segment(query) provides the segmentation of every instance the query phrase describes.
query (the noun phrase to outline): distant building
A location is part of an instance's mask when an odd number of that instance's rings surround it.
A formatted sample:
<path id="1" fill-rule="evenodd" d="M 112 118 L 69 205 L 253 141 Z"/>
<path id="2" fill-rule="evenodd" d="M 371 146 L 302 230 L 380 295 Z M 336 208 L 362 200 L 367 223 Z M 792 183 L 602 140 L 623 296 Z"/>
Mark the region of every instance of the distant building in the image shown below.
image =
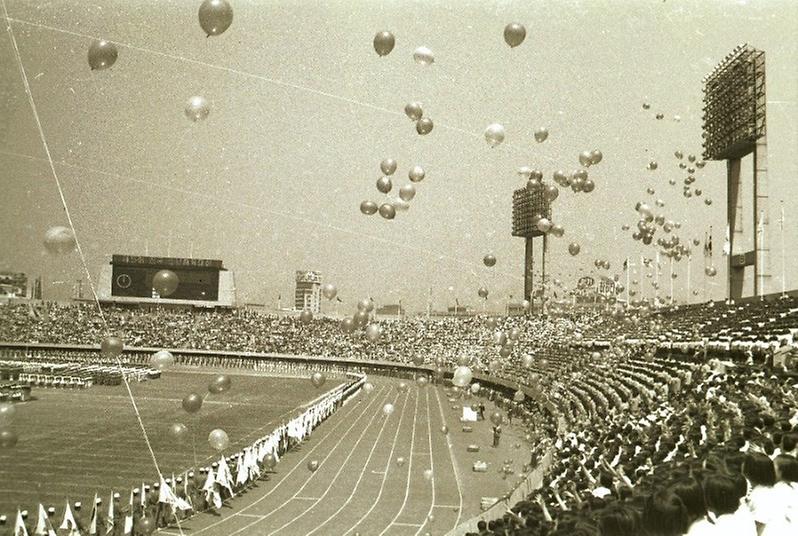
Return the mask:
<path id="1" fill-rule="evenodd" d="M 405 312 L 403 308 L 401 303 L 397 304 L 388 304 L 381 306 L 376 309 L 376 314 L 380 316 L 404 316 Z"/>
<path id="2" fill-rule="evenodd" d="M 41 277 L 37 277 L 30 283 L 27 274 L 15 272 L 0 272 L 0 299 L 8 300 L 13 299 L 41 299 L 42 295 L 42 284 Z"/>
<path id="3" fill-rule="evenodd" d="M 307 309 L 315 314 L 320 313 L 321 291 L 321 282 L 322 276 L 320 272 L 314 271 L 301 271 L 297 270 L 295 279 L 296 283 L 294 309 L 298 311 Z"/>

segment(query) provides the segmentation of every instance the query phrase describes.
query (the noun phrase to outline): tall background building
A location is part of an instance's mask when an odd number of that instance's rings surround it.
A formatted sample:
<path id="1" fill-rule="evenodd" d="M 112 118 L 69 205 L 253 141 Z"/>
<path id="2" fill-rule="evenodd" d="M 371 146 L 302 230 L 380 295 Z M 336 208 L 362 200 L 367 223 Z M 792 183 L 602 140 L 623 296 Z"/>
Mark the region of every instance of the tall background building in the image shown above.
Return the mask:
<path id="1" fill-rule="evenodd" d="M 294 308 L 299 311 L 307 309 L 315 314 L 320 313 L 321 283 L 322 273 L 315 271 L 306 271 L 298 270 L 296 273 L 295 303 Z"/>

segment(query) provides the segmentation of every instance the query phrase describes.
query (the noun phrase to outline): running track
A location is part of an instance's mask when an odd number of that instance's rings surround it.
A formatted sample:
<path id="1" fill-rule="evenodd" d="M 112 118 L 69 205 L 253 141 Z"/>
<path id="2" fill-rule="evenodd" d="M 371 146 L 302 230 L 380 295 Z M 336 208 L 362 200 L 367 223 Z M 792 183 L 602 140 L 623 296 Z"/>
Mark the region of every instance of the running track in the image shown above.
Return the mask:
<path id="1" fill-rule="evenodd" d="M 201 515 L 181 524 L 186 535 L 219 536 L 270 535 L 367 535 L 382 536 L 444 534 L 476 511 L 464 511 L 462 480 L 449 437 L 440 431 L 446 421 L 451 428 L 456 422 L 443 392 L 435 387 L 418 388 L 411 383 L 406 393 L 398 392 L 395 382 L 382 381 L 370 395 L 361 395 L 353 399 L 317 429 L 302 446 L 284 457 L 269 481 L 259 481 L 258 486 L 235 500 L 231 508 L 223 507 L 221 516 Z M 382 407 L 389 402 L 395 405 L 395 412 L 386 418 Z M 318 460 L 320 465 L 315 473 L 306 469 L 309 460 Z M 167 536 L 179 534 L 176 528 L 159 531 Z M 426 479 L 423 472 L 432 469 L 432 479 Z M 397 464 L 398 457 L 404 457 L 404 465 Z"/>

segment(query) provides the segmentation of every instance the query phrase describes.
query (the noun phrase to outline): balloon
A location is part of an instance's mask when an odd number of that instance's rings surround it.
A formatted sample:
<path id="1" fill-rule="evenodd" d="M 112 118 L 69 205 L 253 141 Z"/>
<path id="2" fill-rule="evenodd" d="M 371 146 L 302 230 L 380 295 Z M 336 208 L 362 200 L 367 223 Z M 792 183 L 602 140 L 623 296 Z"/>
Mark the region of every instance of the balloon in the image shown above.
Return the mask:
<path id="1" fill-rule="evenodd" d="M 409 171 L 408 176 L 411 182 L 418 182 L 422 181 L 425 177 L 425 170 L 420 166 L 415 166 Z"/>
<path id="2" fill-rule="evenodd" d="M 496 332 L 493 336 L 493 343 L 497 345 L 501 345 L 504 346 L 507 342 L 507 337 L 505 333 L 501 332 Z"/>
<path id="3" fill-rule="evenodd" d="M 478 290 L 478 295 L 480 298 L 487 299 L 489 293 L 487 288 L 481 286 Z"/>
<path id="4" fill-rule="evenodd" d="M 656 170 L 658 166 L 658 163 L 655 161 L 653 160 L 649 162 L 648 167 L 649 170 Z"/>
<path id="5" fill-rule="evenodd" d="M 695 166 L 700 169 L 706 166 L 706 162 L 702 160 L 700 160 L 695 163 Z"/>
<path id="6" fill-rule="evenodd" d="M 371 342 L 376 342 L 380 339 L 381 333 L 381 329 L 379 325 L 375 324 L 369 324 L 366 329 L 366 335 L 367 339 Z"/>
<path id="7" fill-rule="evenodd" d="M 505 131 L 503 126 L 499 124 L 490 124 L 485 130 L 484 135 L 487 142 L 491 147 L 495 147 L 499 145 L 504 141 L 505 137 Z"/>
<path id="8" fill-rule="evenodd" d="M 592 163 L 592 152 L 590 151 L 584 151 L 579 154 L 579 161 L 581 165 L 585 167 L 589 167 Z"/>
<path id="9" fill-rule="evenodd" d="M 374 389 L 374 387 L 372 383 L 366 382 L 363 386 L 363 390 L 368 394 L 372 392 Z"/>
<path id="10" fill-rule="evenodd" d="M 388 55 L 393 49 L 395 45 L 395 37 L 390 31 L 381 31 L 376 34 L 373 41 L 373 46 L 378 55 L 382 57 Z"/>
<path id="11" fill-rule="evenodd" d="M 199 394 L 195 393 L 191 393 L 182 400 L 182 406 L 185 411 L 192 414 L 200 410 L 203 402 L 203 398 Z"/>
<path id="12" fill-rule="evenodd" d="M 476 382 L 472 384 L 471 383 L 470 390 L 472 394 L 477 394 L 479 391 L 481 387 L 479 383 L 478 382 Z"/>
<path id="13" fill-rule="evenodd" d="M 74 234 L 71 229 L 61 226 L 55 226 L 48 229 L 45 234 L 44 245 L 48 252 L 54 254 L 62 254 L 71 252 L 76 249 L 76 239 Z"/>
<path id="14" fill-rule="evenodd" d="M 465 366 L 460 366 L 455 369 L 452 381 L 453 384 L 458 387 L 466 387 L 471 381 L 473 376 L 470 368 Z"/>
<path id="15" fill-rule="evenodd" d="M 213 429 L 209 435 L 208 440 L 212 448 L 218 451 L 221 451 L 225 449 L 229 446 L 229 438 L 225 431 L 221 429 Z"/>
<path id="16" fill-rule="evenodd" d="M 211 381 L 208 386 L 208 391 L 213 394 L 220 394 L 229 391 L 231 387 L 231 379 L 229 375 L 223 374 L 219 374 L 214 377 Z"/>
<path id="17" fill-rule="evenodd" d="M 393 404 L 389 403 L 388 403 L 384 405 L 383 409 L 383 413 L 387 416 L 389 416 L 394 413 L 395 409 Z"/>
<path id="18" fill-rule="evenodd" d="M 417 121 L 423 117 L 423 108 L 421 103 L 413 101 L 407 104 L 404 109 L 406 115 L 413 121 Z"/>
<path id="19" fill-rule="evenodd" d="M 526 34 L 526 29 L 522 24 L 516 23 L 509 23 L 504 29 L 504 41 L 512 48 L 519 46 L 525 40 Z"/>
<path id="20" fill-rule="evenodd" d="M 412 200 L 416 194 L 416 187 L 412 184 L 406 184 L 401 187 L 399 191 L 399 195 L 402 201 L 408 202 Z"/>
<path id="21" fill-rule="evenodd" d="M 486 326 L 491 329 L 495 329 L 497 325 L 497 321 L 495 318 L 491 317 L 486 320 Z"/>
<path id="22" fill-rule="evenodd" d="M 535 131 L 534 136 L 536 142 L 540 143 L 544 142 L 547 138 L 549 134 L 548 129 L 544 127 L 540 127 Z"/>
<path id="23" fill-rule="evenodd" d="M 369 316 L 367 311 L 363 310 L 364 311 L 359 311 L 355 314 L 353 319 L 356 326 L 363 327 L 368 323 Z"/>
<path id="24" fill-rule="evenodd" d="M 677 159 L 682 159 L 683 157 L 683 152 L 679 150 L 676 150 L 674 154 Z"/>
<path id="25" fill-rule="evenodd" d="M 108 357 L 113 358 L 117 357 L 122 353 L 123 349 L 123 343 L 122 339 L 116 336 L 109 336 L 104 339 L 101 343 L 101 355 L 104 357 Z"/>
<path id="26" fill-rule="evenodd" d="M 143 534 L 148 535 L 153 533 L 156 527 L 156 524 L 152 517 L 145 516 L 141 518 L 138 525 L 139 529 Z"/>
<path id="27" fill-rule="evenodd" d="M 696 156 L 692 154 L 688 155 L 688 161 L 691 162 L 695 162 L 696 160 Z"/>
<path id="28" fill-rule="evenodd" d="M 374 308 L 373 302 L 369 298 L 364 298 L 359 301 L 357 305 L 358 311 L 371 312 Z"/>
<path id="29" fill-rule="evenodd" d="M 208 37 L 219 35 L 226 31 L 232 23 L 233 19 L 233 10 L 229 3 L 225 0 L 205 0 L 200 7 L 198 13 L 199 21 L 200 25 Z"/>
<path id="30" fill-rule="evenodd" d="M 322 295 L 329 300 L 331 300 L 335 298 L 337 294 L 337 288 L 332 283 L 327 283 L 322 286 Z"/>
<path id="31" fill-rule="evenodd" d="M 306 324 L 310 323 L 313 319 L 313 314 L 310 310 L 306 309 L 300 313 L 299 318 L 300 322 Z"/>
<path id="32" fill-rule="evenodd" d="M 523 300 L 521 303 L 522 307 L 524 310 L 525 311 L 529 311 L 531 304 L 529 300 Z"/>
<path id="33" fill-rule="evenodd" d="M 533 356 L 529 355 L 524 355 L 522 358 L 522 363 L 524 367 L 528 368 L 532 366 L 533 362 Z"/>
<path id="34" fill-rule="evenodd" d="M 422 135 L 426 135 L 432 131 L 434 126 L 433 122 L 430 118 L 426 117 L 425 118 L 419 119 L 416 124 L 416 129 L 418 134 Z"/>
<path id="35" fill-rule="evenodd" d="M 150 358 L 150 365 L 154 368 L 160 370 L 164 370 L 174 365 L 175 359 L 173 355 L 169 351 L 165 350 L 160 350 L 152 355 Z"/>
<path id="36" fill-rule="evenodd" d="M 498 426 L 498 425 L 502 424 L 503 420 L 503 416 L 500 412 L 496 411 L 497 412 L 493 412 L 490 416 L 490 419 L 493 424 Z"/>
<path id="37" fill-rule="evenodd" d="M 424 387 L 428 384 L 428 380 L 426 376 L 418 376 L 416 380 L 418 386 L 420 387 Z"/>
<path id="38" fill-rule="evenodd" d="M 664 114 L 660 113 L 657 113 L 655 116 L 656 119 L 659 120 L 663 119 L 664 118 Z"/>
<path id="39" fill-rule="evenodd" d="M 311 381 L 314 387 L 318 388 L 322 386 L 326 381 L 326 377 L 324 373 L 320 372 L 314 372 L 311 376 Z"/>
<path id="40" fill-rule="evenodd" d="M 432 479 L 433 473 L 431 469 L 426 469 L 425 471 L 424 469 L 423 475 L 426 480 L 430 480 Z"/>
<path id="41" fill-rule="evenodd" d="M 710 277 L 714 277 L 717 273 L 717 269 L 713 266 L 708 266 L 705 270 L 706 275 Z"/>
<path id="42" fill-rule="evenodd" d="M 704 203 L 706 204 L 704 205 L 710 206 L 712 204 L 712 200 L 709 198 L 705 198 Z"/>
<path id="43" fill-rule="evenodd" d="M 408 384 L 406 382 L 402 381 L 397 385 L 397 390 L 400 392 L 406 392 L 408 388 Z"/>
<path id="44" fill-rule="evenodd" d="M 488 254 L 483 257 L 483 262 L 485 266 L 489 267 L 493 267 L 496 263 L 496 257 L 492 254 Z"/>
<path id="45" fill-rule="evenodd" d="M 517 402 L 521 402 L 525 399 L 525 395 L 523 391 L 519 389 L 514 393 L 513 400 Z"/>
<path id="46" fill-rule="evenodd" d="M 403 466 L 405 462 L 405 458 L 403 457 L 397 457 L 396 462 L 396 463 L 398 467 L 402 467 Z"/>
<path id="47" fill-rule="evenodd" d="M 210 107 L 206 99 L 200 96 L 195 96 L 190 98 L 184 110 L 186 117 L 193 122 L 197 122 L 206 119 L 210 112 Z"/>
<path id="48" fill-rule="evenodd" d="M 309 471 L 314 472 L 318 469 L 320 463 L 316 460 L 311 460 L 307 462 L 307 467 Z"/>
<path id="49" fill-rule="evenodd" d="M 0 403 L 0 427 L 7 426 L 11 424 L 14 418 L 16 413 L 16 409 L 12 404 L 8 403 Z"/>
<path id="50" fill-rule="evenodd" d="M 392 182 L 390 178 L 385 175 L 377 180 L 376 185 L 377 189 L 382 193 L 386 194 L 390 192 L 392 188 Z"/>
<path id="51" fill-rule="evenodd" d="M 646 102 L 645 101 L 642 105 L 643 109 L 646 110 L 650 109 L 650 104 Z"/>
<path id="52" fill-rule="evenodd" d="M 603 158 L 603 155 L 601 151 L 597 149 L 594 149 L 591 153 L 591 164 L 595 165 L 601 162 Z"/>
<path id="53" fill-rule="evenodd" d="M 365 215 L 372 215 L 376 213 L 378 209 L 377 204 L 371 201 L 365 200 L 360 203 L 360 211 Z"/>
<path id="54" fill-rule="evenodd" d="M 458 366 L 467 366 L 470 364 L 471 360 L 470 356 L 464 355 L 460 355 L 456 360 Z"/>
<path id="55" fill-rule="evenodd" d="M 537 223 L 536 227 L 540 231 L 544 233 L 546 233 L 551 229 L 552 225 L 552 223 L 546 218 L 541 218 Z"/>
<path id="56" fill-rule="evenodd" d="M 561 170 L 558 170 L 554 172 L 553 176 L 553 180 L 559 184 L 564 185 L 564 184 L 568 179 L 568 178 L 565 172 Z"/>
<path id="57" fill-rule="evenodd" d="M 160 270 L 153 275 L 152 284 L 152 288 L 162 297 L 167 297 L 174 293 L 177 289 L 179 284 L 178 276 L 171 270 Z"/>
<path id="58" fill-rule="evenodd" d="M 116 45 L 105 40 L 95 40 L 90 46 L 88 53 L 88 62 L 91 70 L 103 70 L 109 68 L 114 65 L 118 57 L 118 51 Z"/>
<path id="59" fill-rule="evenodd" d="M 267 468 L 271 469 L 275 467 L 277 462 L 276 461 L 276 460 L 272 454 L 266 454 L 263 459 L 263 463 Z"/>
<path id="60" fill-rule="evenodd" d="M 393 159 L 389 158 L 382 161 L 380 165 L 381 170 L 384 175 L 392 175 L 396 171 L 397 167 L 397 162 Z"/>
<path id="61" fill-rule="evenodd" d="M 573 256 L 575 256 L 579 254 L 581 249 L 580 245 L 578 243 L 572 242 L 574 243 L 569 244 L 568 249 L 569 253 Z"/>
<path id="62" fill-rule="evenodd" d="M 551 228 L 551 234 L 552 234 L 556 237 L 562 237 L 564 234 L 564 228 L 559 224 L 553 224 Z"/>
<path id="63" fill-rule="evenodd" d="M 413 56 L 414 60 L 417 64 L 424 65 L 431 65 L 435 61 L 433 52 L 428 48 L 424 46 L 419 46 L 414 52 Z"/>
<path id="64" fill-rule="evenodd" d="M 342 322 L 342 328 L 345 333 L 353 333 L 356 327 L 354 320 L 351 318 L 345 318 Z"/>
<path id="65" fill-rule="evenodd" d="M 188 433 L 188 429 L 184 424 L 180 423 L 175 423 L 169 426 L 169 433 L 171 437 L 181 443 L 186 437 Z"/>
<path id="66" fill-rule="evenodd" d="M 551 202 L 557 199 L 559 195 L 559 190 L 555 185 L 547 184 L 544 190 L 544 194 L 547 200 Z"/>
<path id="67" fill-rule="evenodd" d="M 380 214 L 384 219 L 391 220 L 395 218 L 396 213 L 396 209 L 392 204 L 388 203 L 383 203 L 379 209 Z"/>
<path id="68" fill-rule="evenodd" d="M 501 357 L 506 358 L 510 356 L 511 352 L 511 347 L 510 347 L 505 346 L 500 349 L 499 353 Z"/>

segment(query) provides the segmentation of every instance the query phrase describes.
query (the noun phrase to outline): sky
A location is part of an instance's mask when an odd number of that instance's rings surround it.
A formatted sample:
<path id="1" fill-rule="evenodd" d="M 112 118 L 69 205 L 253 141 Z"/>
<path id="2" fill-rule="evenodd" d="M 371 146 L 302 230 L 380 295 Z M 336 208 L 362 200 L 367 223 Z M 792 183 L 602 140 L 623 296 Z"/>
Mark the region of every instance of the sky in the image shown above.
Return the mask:
<path id="1" fill-rule="evenodd" d="M 93 279 L 114 253 L 219 258 L 235 273 L 239 302 L 274 304 L 292 295 L 294 270 L 317 270 L 338 289 L 346 307 L 369 295 L 379 303 L 402 303 L 411 310 L 423 310 L 431 292 L 435 309 L 458 302 L 481 307 L 477 288 L 489 288 L 488 309 L 501 310 L 509 298 L 522 295 L 523 239 L 510 237 L 512 191 L 523 184 L 516 171 L 521 165 L 540 169 L 549 182 L 555 170 L 576 171 L 581 150 L 601 149 L 604 161 L 588 170 L 597 187 L 590 195 L 562 190 L 553 207 L 553 220 L 566 228 L 564 238 L 550 237 L 547 272 L 570 286 L 583 274 L 619 275 L 624 284 L 623 261 L 656 254 L 620 228 L 636 224 L 635 202 L 663 200 L 665 217 L 681 223 L 680 240 L 703 239 L 711 225 L 718 277 L 704 278 L 701 246 L 695 248 L 690 283 L 699 296 L 687 295 L 687 262 L 675 265 L 674 293 L 677 300 L 719 298 L 725 295 L 725 162 L 710 162 L 695 175 L 703 197 L 687 199 L 680 192 L 684 176 L 673 151 L 701 156 L 701 79 L 738 44 L 747 42 L 767 53 L 769 231 L 771 290 L 780 291 L 783 262 L 788 290 L 798 288 L 798 213 L 791 204 L 798 193 L 798 68 L 798 4 L 790 0 L 394 1 L 231 1 L 236 17 L 223 35 L 207 38 L 196 20 L 200 1 L 176 0 L 1 0 L 6 6 L 55 170 Z M 45 298 L 68 299 L 76 279 L 87 280 L 78 254 L 55 257 L 44 252 L 43 237 L 49 227 L 67 224 L 59 194 L 25 89 L 8 31 L 2 32 L 0 48 L 0 269 L 43 275 Z M 361 200 L 384 201 L 375 187 L 384 158 L 397 159 L 394 194 L 416 164 L 427 170 L 408 211 L 389 221 L 359 213 Z M 86 52 L 95 37 L 117 42 L 120 56 L 111 70 L 90 71 Z M 409 101 L 420 101 L 436 128 L 422 137 L 402 111 Z M 209 118 L 193 124 L 183 114 L 188 99 L 198 94 L 212 103 Z M 396 34 L 396 49 L 381 59 L 371 47 L 375 33 L 384 29 Z M 503 40 L 503 27 L 516 21 L 528 28 L 525 43 L 511 50 Z M 491 149 L 482 133 L 493 122 L 505 126 L 506 143 Z M 431 66 L 415 64 L 413 50 L 429 46 L 436 58 Z M 654 295 L 650 283 L 635 267 L 629 276 L 640 281 L 643 297 Z M 785 201 L 784 259 L 779 224 L 781 199 Z M 544 143 L 535 143 L 533 132 L 543 126 L 551 133 Z M 579 242 L 582 252 L 574 258 L 567 253 L 569 242 Z M 487 252 L 498 258 L 492 269 L 481 262 Z M 610 261 L 610 271 L 594 269 L 596 259 Z"/>

